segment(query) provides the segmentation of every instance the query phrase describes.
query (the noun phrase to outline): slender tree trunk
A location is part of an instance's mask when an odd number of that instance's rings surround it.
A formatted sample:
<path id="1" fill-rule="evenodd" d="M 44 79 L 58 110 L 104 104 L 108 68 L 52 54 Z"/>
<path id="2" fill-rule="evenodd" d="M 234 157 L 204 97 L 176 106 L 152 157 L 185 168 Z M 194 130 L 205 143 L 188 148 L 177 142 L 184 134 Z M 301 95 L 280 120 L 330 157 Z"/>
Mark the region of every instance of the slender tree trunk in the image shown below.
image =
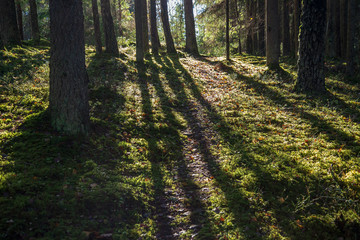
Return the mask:
<path id="1" fill-rule="evenodd" d="M 92 10 L 93 14 L 94 30 L 95 37 L 96 51 L 98 54 L 102 53 L 102 46 L 101 37 L 100 26 L 98 9 L 97 0 L 92 0 Z"/>
<path id="2" fill-rule="evenodd" d="M 50 93 L 49 97 L 50 101 L 49 107 L 51 115 L 51 123 L 55 130 L 71 135 L 85 135 L 88 133 L 90 124 L 89 115 L 88 92 L 88 78 L 85 65 L 84 24 L 82 5 L 81 0 L 50 0 L 49 6 L 50 16 L 51 57 L 50 58 Z"/>
<path id="3" fill-rule="evenodd" d="M 31 25 L 32 35 L 32 39 L 33 39 L 35 43 L 39 43 L 40 39 L 40 35 L 38 21 L 37 7 L 36 0 L 29 0 L 30 9 Z"/>
<path id="4" fill-rule="evenodd" d="M 144 52 L 147 53 L 149 52 L 149 40 L 148 23 L 147 5 L 147 1 L 146 0 L 142 0 L 142 5 L 143 3 L 142 10 L 142 19 L 143 23 L 142 24 L 143 34 L 144 48 Z"/>
<path id="5" fill-rule="evenodd" d="M 20 39 L 19 32 L 17 24 L 16 16 L 16 12 L 14 0 L 1 0 L 0 3 L 0 47 L 10 44 L 20 44 Z"/>
<path id="6" fill-rule="evenodd" d="M 142 11 L 143 3 L 142 5 L 142 0 L 135 0 L 135 14 L 136 34 L 136 61 L 142 63 L 144 58 L 144 41 L 143 36 L 144 38 L 143 29 L 143 20 L 141 19 L 143 14 Z"/>
<path id="7" fill-rule="evenodd" d="M 118 46 L 115 34 L 113 20 L 111 13 L 110 6 L 110 1 L 108 0 L 101 0 L 101 10 L 103 25 L 105 36 L 105 52 L 118 56 L 119 54 Z"/>
<path id="8" fill-rule="evenodd" d="M 339 58 L 341 57 L 341 43 L 340 38 L 341 40 L 340 34 L 341 36 L 340 29 L 340 10 L 339 12 L 340 6 L 340 0 L 333 0 L 334 8 L 333 10 L 334 26 L 334 44 L 335 56 Z"/>
<path id="9" fill-rule="evenodd" d="M 303 9 L 301 17 L 300 45 L 299 49 L 298 72 L 298 78 L 294 88 L 299 91 L 320 92 L 325 91 L 324 62 L 326 15 L 326 0 L 303 0 Z"/>
<path id="10" fill-rule="evenodd" d="M 282 29 L 282 33 L 283 51 L 283 56 L 289 56 L 290 54 L 290 35 L 289 28 L 290 30 L 289 23 L 289 11 L 288 0 L 283 0 L 283 6 L 282 13 L 283 19 L 282 24 L 283 22 Z"/>
<path id="11" fill-rule="evenodd" d="M 151 39 L 152 51 L 154 55 L 158 55 L 160 44 L 158 33 L 157 24 L 157 19 L 156 4 L 156 0 L 150 0 L 150 19 L 151 35 Z"/>
<path id="12" fill-rule="evenodd" d="M 168 11 L 167 0 L 160 0 L 161 10 L 161 20 L 162 18 L 163 27 L 166 43 L 167 48 L 167 52 L 171 54 L 174 53 L 176 53 L 176 49 L 175 48 L 173 39 L 171 33 L 169 20 Z"/>
<path id="13" fill-rule="evenodd" d="M 18 27 L 19 31 L 20 40 L 24 40 L 23 27 L 23 20 L 21 4 L 19 0 L 17 0 L 16 3 L 17 20 Z"/>
<path id="14" fill-rule="evenodd" d="M 344 59 L 346 59 L 346 52 L 347 46 L 346 48 L 347 40 L 347 21 L 348 1 L 346 0 L 341 0 L 340 5 L 340 34 L 341 52 L 341 57 Z"/>
<path id="15" fill-rule="evenodd" d="M 299 34 L 300 20 L 299 22 L 300 17 L 300 13 L 301 5 L 300 0 L 294 0 L 294 40 L 293 38 L 294 44 L 294 53 L 296 58 L 298 56 L 299 40 Z"/>
<path id="16" fill-rule="evenodd" d="M 123 36 L 122 21 L 122 7 L 121 0 L 118 0 L 118 22 L 119 32 L 119 36 L 121 37 Z"/>
<path id="17" fill-rule="evenodd" d="M 184 0 L 185 19 L 186 35 L 186 42 L 185 51 L 195 55 L 199 55 L 196 39 L 195 26 L 194 16 L 193 11 L 193 5 L 192 0 Z"/>
<path id="18" fill-rule="evenodd" d="M 355 0 L 348 0 L 348 22 L 347 27 L 348 25 L 347 38 L 347 60 L 346 71 L 347 75 L 351 76 L 354 75 L 354 53 L 355 51 L 354 46 L 355 26 L 356 17 L 355 14 L 356 5 Z"/>
<path id="19" fill-rule="evenodd" d="M 258 0 L 258 7 L 259 25 L 259 53 L 261 56 L 265 55 L 265 17 L 265 13 L 264 8 L 265 4 L 264 0 Z"/>
<path id="20" fill-rule="evenodd" d="M 278 0 L 266 0 L 265 10 L 266 18 L 265 16 L 266 22 L 266 53 L 267 65 L 269 69 L 275 69 L 279 67 L 279 57 L 280 53 L 279 38 L 279 27 L 278 4 Z"/>
<path id="21" fill-rule="evenodd" d="M 226 59 L 229 60 L 230 60 L 230 48 L 229 31 L 229 0 L 226 0 Z"/>

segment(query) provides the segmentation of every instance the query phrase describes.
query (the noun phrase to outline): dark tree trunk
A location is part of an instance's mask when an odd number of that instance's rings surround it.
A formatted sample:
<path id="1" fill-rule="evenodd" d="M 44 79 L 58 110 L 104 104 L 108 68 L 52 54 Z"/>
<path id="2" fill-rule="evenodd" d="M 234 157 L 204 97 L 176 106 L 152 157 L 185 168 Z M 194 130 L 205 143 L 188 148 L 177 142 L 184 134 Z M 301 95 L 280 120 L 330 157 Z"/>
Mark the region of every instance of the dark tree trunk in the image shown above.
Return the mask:
<path id="1" fill-rule="evenodd" d="M 264 8 L 265 4 L 264 0 L 258 0 L 258 7 L 259 25 L 259 53 L 261 56 L 265 55 L 265 13 Z"/>
<path id="2" fill-rule="evenodd" d="M 351 76 L 354 75 L 354 53 L 355 51 L 354 46 L 355 26 L 356 19 L 355 12 L 356 5 L 355 0 L 348 0 L 348 20 L 347 27 L 348 25 L 347 38 L 347 60 L 346 71 L 347 75 Z"/>
<path id="3" fill-rule="evenodd" d="M 326 9 L 326 0 L 303 0 L 303 8 L 301 18 L 300 44 L 299 47 L 298 74 L 298 78 L 294 88 L 299 91 L 312 92 L 320 92 L 325 91 L 324 62 L 325 40 Z"/>
<path id="4" fill-rule="evenodd" d="M 14 0 L 1 0 L 0 3 L 0 39 L 1 39 L 0 43 L 0 47 L 10 44 L 20 44 L 20 38 L 17 23 L 16 16 L 16 12 Z"/>
<path id="5" fill-rule="evenodd" d="M 123 36 L 122 21 L 122 7 L 121 0 L 118 0 L 118 22 L 119 32 L 119 36 L 121 37 Z"/>
<path id="6" fill-rule="evenodd" d="M 298 56 L 299 40 L 299 34 L 300 20 L 299 22 L 300 17 L 300 13 L 301 5 L 300 0 L 294 0 L 294 36 L 293 43 L 294 41 L 294 53 L 296 58 Z"/>
<path id="7" fill-rule="evenodd" d="M 111 13 L 110 4 L 109 0 L 101 0 L 101 10 L 103 25 L 105 36 L 105 52 L 118 56 L 119 54 L 118 46 L 115 34 L 114 27 L 113 19 Z"/>
<path id="8" fill-rule="evenodd" d="M 168 12 L 168 7 L 167 0 L 160 0 L 161 10 L 161 17 L 163 25 L 163 27 L 166 43 L 167 48 L 167 52 L 171 54 L 172 53 L 176 53 L 176 49 L 175 48 L 174 43 L 171 32 L 170 27 Z"/>
<path id="9" fill-rule="evenodd" d="M 230 48 L 229 31 L 229 0 L 226 0 L 226 59 L 229 60 L 230 60 Z"/>
<path id="10" fill-rule="evenodd" d="M 266 18 L 266 52 L 267 66 L 271 69 L 275 69 L 279 67 L 279 57 L 280 53 L 279 36 L 279 28 L 280 28 L 278 12 L 278 0 L 266 0 L 265 11 L 266 15 L 265 20 Z"/>
<path id="11" fill-rule="evenodd" d="M 150 19 L 151 35 L 151 39 L 152 51 L 154 55 L 158 55 L 160 44 L 158 33 L 157 24 L 157 19 L 156 4 L 156 0 L 150 0 Z"/>
<path id="12" fill-rule="evenodd" d="M 340 10 L 340 0 L 334 0 L 334 3 L 333 1 L 334 7 L 333 13 L 334 21 L 334 44 L 335 56 L 339 58 L 341 57 L 341 43 L 340 38 L 341 40 L 340 34 L 341 36 L 340 29 L 340 13 L 339 8 Z"/>
<path id="13" fill-rule="evenodd" d="M 50 103 L 49 107 L 51 115 L 51 125 L 58 131 L 71 135 L 87 135 L 90 123 L 89 116 L 88 93 L 88 79 L 86 71 L 85 62 L 84 32 L 82 2 L 79 0 L 50 0 L 49 6 L 50 16 L 51 58 L 50 56 Z"/>
<path id="14" fill-rule="evenodd" d="M 149 52 L 149 40 L 148 23 L 147 5 L 147 1 L 146 0 L 142 0 L 142 19 L 143 23 L 142 24 L 143 34 L 144 48 L 144 52 L 147 53 Z"/>
<path id="15" fill-rule="evenodd" d="M 100 26 L 98 9 L 97 0 L 92 0 L 92 10 L 93 14 L 94 30 L 95 37 L 96 51 L 99 55 L 102 51 L 102 46 L 101 37 Z"/>
<path id="16" fill-rule="evenodd" d="M 193 5 L 192 0 L 184 0 L 185 21 L 186 33 L 186 42 L 185 51 L 190 53 L 194 55 L 199 55 L 196 39 L 195 26 L 194 16 L 193 11 Z"/>
<path id="17" fill-rule="evenodd" d="M 347 45 L 346 47 L 347 41 L 347 21 L 348 1 L 346 0 L 341 0 L 340 5 L 340 34 L 341 52 L 341 57 L 344 59 L 346 59 L 346 55 Z"/>
<path id="18" fill-rule="evenodd" d="M 23 20 L 21 4 L 19 0 L 17 0 L 16 3 L 17 20 L 18 28 L 19 32 L 20 40 L 24 40 L 23 27 Z"/>
<path id="19" fill-rule="evenodd" d="M 135 15 L 136 35 L 136 61 L 142 63 L 144 58 L 144 41 L 143 36 L 144 38 L 143 29 L 143 25 L 142 27 L 143 22 L 142 17 L 143 13 L 142 12 L 143 9 L 141 8 L 143 7 L 142 0 L 135 0 Z"/>
<path id="20" fill-rule="evenodd" d="M 30 9 L 31 25 L 32 39 L 33 39 L 35 43 L 39 43 L 40 39 L 40 35 L 38 21 L 37 7 L 36 0 L 29 0 Z"/>
<path id="21" fill-rule="evenodd" d="M 333 14 L 334 10 L 334 0 L 327 0 L 327 14 L 326 19 L 327 17 L 326 28 L 326 54 L 330 57 L 335 57 L 334 35 L 334 18 Z"/>
<path id="22" fill-rule="evenodd" d="M 290 30 L 289 23 L 289 11 L 288 0 L 283 0 L 282 19 L 283 19 L 282 24 L 282 33 L 283 51 L 283 56 L 289 56 L 290 54 L 290 35 L 289 28 Z"/>

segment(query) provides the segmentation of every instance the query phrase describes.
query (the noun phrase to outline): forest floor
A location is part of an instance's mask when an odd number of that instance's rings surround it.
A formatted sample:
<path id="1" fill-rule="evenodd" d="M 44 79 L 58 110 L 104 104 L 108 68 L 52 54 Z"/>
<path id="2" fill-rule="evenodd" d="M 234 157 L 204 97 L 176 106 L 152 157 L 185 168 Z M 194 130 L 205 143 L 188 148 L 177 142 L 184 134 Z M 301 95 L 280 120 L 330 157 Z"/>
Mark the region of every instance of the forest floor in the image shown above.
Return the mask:
<path id="1" fill-rule="evenodd" d="M 148 56 L 144 65 L 136 65 L 133 48 L 122 48 L 120 57 L 96 56 L 93 48 L 87 46 L 86 55 L 90 84 L 90 98 L 92 133 L 85 139 L 75 139 L 64 136 L 51 130 L 48 113 L 49 49 L 46 45 L 35 47 L 28 43 L 22 46 L 0 51 L 0 210 L 0 239 L 345 239 L 358 239 L 360 234 L 360 83 L 354 79 L 348 79 L 331 63 L 327 62 L 326 92 L 318 96 L 299 94 L 291 91 L 297 71 L 291 61 L 281 63 L 282 70 L 275 72 L 266 70 L 264 58 L 246 55 L 234 57 L 231 62 L 215 57 L 194 58 L 181 53 L 177 56 L 162 55 L 158 57 Z"/>

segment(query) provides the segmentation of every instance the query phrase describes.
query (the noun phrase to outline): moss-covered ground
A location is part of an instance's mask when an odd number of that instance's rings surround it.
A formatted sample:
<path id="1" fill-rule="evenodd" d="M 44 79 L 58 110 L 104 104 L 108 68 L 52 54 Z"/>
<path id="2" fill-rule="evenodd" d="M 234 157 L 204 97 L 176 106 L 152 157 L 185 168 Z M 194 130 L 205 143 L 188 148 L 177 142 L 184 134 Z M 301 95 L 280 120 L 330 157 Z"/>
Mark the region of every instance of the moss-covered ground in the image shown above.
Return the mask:
<path id="1" fill-rule="evenodd" d="M 360 233 L 360 83 L 328 68 L 326 81 L 327 93 L 307 95 L 291 91 L 297 74 L 295 67 L 289 60 L 281 63 L 282 70 L 275 72 L 266 70 L 264 58 L 246 55 L 233 58 L 229 63 L 220 58 L 193 58 L 183 54 L 179 57 L 164 55 L 158 57 L 148 56 L 144 65 L 136 65 L 133 48 L 121 48 L 121 57 L 97 56 L 93 47 L 87 47 L 87 67 L 90 80 L 91 134 L 85 139 L 75 139 L 61 135 L 51 129 L 48 116 L 49 50 L 46 42 L 36 47 L 30 43 L 0 51 L 0 239 L 359 239 Z"/>

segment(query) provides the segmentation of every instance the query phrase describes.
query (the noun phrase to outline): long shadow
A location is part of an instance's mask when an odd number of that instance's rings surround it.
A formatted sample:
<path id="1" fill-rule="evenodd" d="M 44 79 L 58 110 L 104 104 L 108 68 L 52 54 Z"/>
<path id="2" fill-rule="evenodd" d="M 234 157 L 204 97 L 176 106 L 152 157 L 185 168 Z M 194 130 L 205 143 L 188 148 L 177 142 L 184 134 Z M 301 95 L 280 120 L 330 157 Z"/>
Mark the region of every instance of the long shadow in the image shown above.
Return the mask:
<path id="1" fill-rule="evenodd" d="M 221 123 L 221 128 L 219 132 L 225 142 L 228 142 L 230 147 L 234 151 L 242 151 L 240 164 L 254 172 L 258 176 L 260 184 L 260 188 L 264 190 L 263 197 L 273 205 L 278 205 L 275 200 L 284 190 L 283 186 L 285 185 L 286 193 L 294 199 L 300 193 L 306 194 L 306 184 L 302 178 L 292 182 L 286 179 L 279 180 L 274 178 L 265 167 L 269 163 L 257 162 L 253 155 L 247 147 L 247 144 L 241 141 L 241 137 L 238 133 L 234 133 L 231 128 L 225 121 L 222 116 L 218 114 L 211 104 L 204 99 L 189 73 L 182 66 L 178 59 L 173 58 L 172 61 L 177 69 L 181 71 L 193 95 L 207 111 L 212 121 Z M 236 218 L 240 219 L 244 213 L 243 209 L 239 209 L 240 201 L 243 207 L 251 205 L 236 188 L 231 178 L 221 169 L 219 164 L 215 160 L 206 144 L 202 144 L 202 151 L 208 162 L 209 166 L 209 170 L 213 173 L 225 195 L 230 207 Z M 282 206 L 284 210 L 276 210 L 277 219 L 286 219 L 294 217 L 289 210 L 294 208 L 290 202 Z M 285 158 L 279 155 L 270 148 L 259 146 L 277 159 Z M 296 163 L 292 162 L 290 158 L 283 162 L 290 168 L 303 168 Z M 202 133 L 203 129 L 198 129 L 199 134 L 198 137 L 200 142 L 206 142 Z M 304 116 L 311 120 L 317 117 L 308 114 Z M 292 228 L 286 223 L 279 223 L 287 225 L 288 228 Z M 273 99 L 278 103 L 283 101 Z M 296 189 L 296 191 L 291 191 L 291 189 Z M 321 191 L 321 189 L 316 189 L 316 191 Z M 260 87 L 256 89 L 260 91 Z M 237 196 L 235 199 L 233 195 Z M 285 234 L 291 234 L 290 232 Z M 307 174 L 306 170 L 304 173 Z M 285 232 L 284 228 L 282 231 Z"/>

